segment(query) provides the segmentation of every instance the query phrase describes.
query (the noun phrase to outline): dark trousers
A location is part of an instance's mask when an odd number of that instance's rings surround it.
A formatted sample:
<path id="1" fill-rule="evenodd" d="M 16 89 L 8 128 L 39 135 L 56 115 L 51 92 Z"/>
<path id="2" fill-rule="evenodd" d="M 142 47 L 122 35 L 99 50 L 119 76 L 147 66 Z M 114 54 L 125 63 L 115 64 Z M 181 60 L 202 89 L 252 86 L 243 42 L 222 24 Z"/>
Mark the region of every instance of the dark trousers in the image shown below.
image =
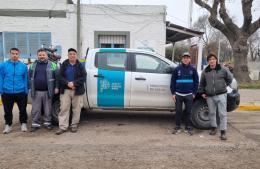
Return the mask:
<path id="1" fill-rule="evenodd" d="M 191 127 L 191 112 L 193 100 L 193 95 L 191 94 L 192 95 L 182 96 L 176 95 L 176 104 L 175 102 L 176 109 L 176 113 L 175 118 L 176 122 L 176 126 L 181 126 L 181 121 L 183 113 L 184 113 L 185 117 L 185 123 L 186 127 Z M 185 110 L 183 112 L 183 102 L 185 106 Z"/>
<path id="2" fill-rule="evenodd" d="M 5 114 L 4 113 L 5 123 L 7 125 L 12 125 L 13 115 L 12 111 L 13 109 L 14 103 L 16 102 L 18 106 L 19 110 L 19 117 L 20 123 L 27 123 L 27 113 L 26 109 L 27 105 L 27 95 L 26 93 L 8 94 L 5 93 L 1 95 L 2 100 Z"/>

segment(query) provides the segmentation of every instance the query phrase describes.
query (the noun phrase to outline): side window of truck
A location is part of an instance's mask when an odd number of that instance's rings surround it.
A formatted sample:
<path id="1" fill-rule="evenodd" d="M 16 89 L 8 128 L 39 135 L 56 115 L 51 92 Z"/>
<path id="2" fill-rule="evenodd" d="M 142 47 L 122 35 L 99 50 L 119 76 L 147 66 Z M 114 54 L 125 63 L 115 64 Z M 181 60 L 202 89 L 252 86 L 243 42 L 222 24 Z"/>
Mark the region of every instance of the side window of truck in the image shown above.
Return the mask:
<path id="1" fill-rule="evenodd" d="M 98 53 L 100 52 L 96 53 L 95 62 L 95 66 L 100 69 L 113 70 L 119 70 L 126 71 L 127 69 L 127 53 Z"/>
<path id="2" fill-rule="evenodd" d="M 136 53 L 134 56 L 134 71 L 136 72 L 153 73 L 164 74 L 168 73 L 167 71 L 170 66 L 169 64 L 158 58 L 154 56 L 146 54 L 142 54 Z"/>

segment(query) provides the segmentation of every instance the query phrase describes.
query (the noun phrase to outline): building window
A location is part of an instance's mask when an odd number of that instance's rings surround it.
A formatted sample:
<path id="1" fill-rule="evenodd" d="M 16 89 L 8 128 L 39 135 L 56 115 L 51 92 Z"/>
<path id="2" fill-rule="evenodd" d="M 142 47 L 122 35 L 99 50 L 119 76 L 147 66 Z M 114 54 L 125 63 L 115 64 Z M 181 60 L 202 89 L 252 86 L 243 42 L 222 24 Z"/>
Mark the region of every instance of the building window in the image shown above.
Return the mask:
<path id="1" fill-rule="evenodd" d="M 95 40 L 94 38 L 95 44 L 95 48 L 130 48 L 130 32 L 120 31 L 95 31 L 94 36 Z"/>
<path id="2" fill-rule="evenodd" d="M 43 46 L 41 45 L 50 46 L 51 44 L 51 33 L 49 32 L 2 32 L 0 36 L 0 56 L 1 54 L 1 47 L 2 45 L 2 50 L 3 60 L 9 58 L 9 52 L 10 48 L 15 47 L 19 49 L 21 53 L 20 54 L 21 58 L 26 59 L 30 58 L 34 60 L 37 56 L 37 50 Z"/>
<path id="3" fill-rule="evenodd" d="M 126 36 L 124 35 L 100 35 L 98 36 L 99 44 L 99 48 L 125 48 L 126 46 Z"/>

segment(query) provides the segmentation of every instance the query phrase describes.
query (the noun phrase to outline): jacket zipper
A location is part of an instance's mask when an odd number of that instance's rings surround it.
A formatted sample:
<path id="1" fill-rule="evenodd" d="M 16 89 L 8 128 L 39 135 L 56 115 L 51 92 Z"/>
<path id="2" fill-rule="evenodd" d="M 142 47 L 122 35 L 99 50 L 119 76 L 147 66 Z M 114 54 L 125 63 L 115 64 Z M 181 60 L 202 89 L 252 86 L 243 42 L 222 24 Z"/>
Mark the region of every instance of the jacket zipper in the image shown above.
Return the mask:
<path id="1" fill-rule="evenodd" d="M 213 71 L 213 86 L 214 96 L 216 94 L 215 91 L 215 71 Z"/>
<path id="2" fill-rule="evenodd" d="M 15 66 L 16 66 L 14 62 L 14 68 L 13 81 L 13 94 L 14 92 L 14 85 L 15 73 Z"/>

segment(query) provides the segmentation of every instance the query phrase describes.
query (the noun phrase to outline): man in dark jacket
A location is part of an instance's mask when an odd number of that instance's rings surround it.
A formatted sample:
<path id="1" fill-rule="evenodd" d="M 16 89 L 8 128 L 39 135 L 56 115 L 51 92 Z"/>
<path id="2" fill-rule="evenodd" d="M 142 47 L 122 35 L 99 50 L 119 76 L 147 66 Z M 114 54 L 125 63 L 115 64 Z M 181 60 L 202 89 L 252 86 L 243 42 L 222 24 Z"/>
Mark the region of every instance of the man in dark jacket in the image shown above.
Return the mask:
<path id="1" fill-rule="evenodd" d="M 67 131 L 67 130 L 69 126 L 70 106 L 72 105 L 72 118 L 71 127 L 70 125 L 71 132 L 77 132 L 78 126 L 78 125 L 80 118 L 81 109 L 83 105 L 83 94 L 85 93 L 85 89 L 84 85 L 86 80 L 86 73 L 85 69 L 82 64 L 78 61 L 77 56 L 77 52 L 75 49 L 71 48 L 68 51 L 68 59 L 63 62 L 60 69 L 60 94 L 61 92 L 60 99 L 61 103 L 60 108 L 61 110 L 58 117 L 59 119 L 59 130 L 57 130 L 56 134 L 59 135 Z"/>
<path id="2" fill-rule="evenodd" d="M 176 113 L 175 117 L 176 121 L 176 125 L 174 129 L 173 134 L 177 134 L 181 132 L 181 128 L 182 110 L 183 112 L 182 108 L 183 102 L 185 105 L 185 111 L 184 111 L 186 119 L 186 123 L 185 130 L 189 135 L 193 134 L 192 130 L 191 121 L 191 111 L 193 100 L 195 97 L 197 91 L 198 85 L 198 74 L 195 68 L 190 65 L 191 61 L 191 57 L 189 53 L 184 53 L 182 56 L 182 64 L 175 68 L 172 74 L 171 83 L 171 89 L 172 97 L 175 103 L 176 109 Z"/>
<path id="3" fill-rule="evenodd" d="M 53 95 L 58 93 L 58 72 L 57 65 L 53 62 L 49 61 L 48 58 L 47 52 L 43 49 L 39 49 L 37 52 L 38 59 L 34 63 L 30 65 L 29 70 L 29 76 L 31 89 L 32 103 L 32 127 L 31 132 L 34 132 L 41 127 L 41 123 L 40 122 L 42 107 L 43 107 L 44 115 L 44 127 L 50 130 L 52 129 L 51 122 L 51 109 L 52 99 Z"/>
<path id="4" fill-rule="evenodd" d="M 227 86 L 231 83 L 233 78 L 232 75 L 229 70 L 221 66 L 218 62 L 217 56 L 213 53 L 211 53 L 207 56 L 207 60 L 209 64 L 202 73 L 201 76 L 200 84 L 199 88 L 199 92 L 202 93 L 202 97 L 206 99 L 209 109 L 209 115 L 212 129 L 211 130 L 209 134 L 214 136 L 217 132 L 216 111 L 217 109 L 218 111 L 220 120 L 221 140 L 225 140 L 227 139 L 226 135 L 227 123 L 227 112 L 226 108 L 227 102 Z"/>

